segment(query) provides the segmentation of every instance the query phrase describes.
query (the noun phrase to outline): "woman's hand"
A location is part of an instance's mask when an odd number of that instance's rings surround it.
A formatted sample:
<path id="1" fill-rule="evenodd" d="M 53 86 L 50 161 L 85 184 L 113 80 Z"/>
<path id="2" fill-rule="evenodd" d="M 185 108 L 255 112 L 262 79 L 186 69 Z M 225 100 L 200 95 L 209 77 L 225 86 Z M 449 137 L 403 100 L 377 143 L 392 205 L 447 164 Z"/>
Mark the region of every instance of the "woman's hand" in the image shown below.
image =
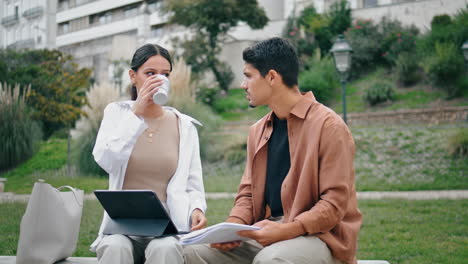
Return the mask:
<path id="1" fill-rule="evenodd" d="M 163 85 L 163 80 L 159 79 L 157 75 L 154 75 L 147 78 L 141 87 L 138 91 L 138 95 L 137 96 L 136 101 L 133 107 L 133 111 L 136 115 L 141 116 L 143 115 L 145 109 L 149 106 L 153 104 L 154 104 L 152 97 L 153 97 L 154 93 L 156 93 L 160 86 Z"/>
<path id="2" fill-rule="evenodd" d="M 191 219 L 191 231 L 193 231 L 201 229 L 207 226 L 207 219 L 204 214 L 200 209 L 196 209 L 192 212 Z"/>

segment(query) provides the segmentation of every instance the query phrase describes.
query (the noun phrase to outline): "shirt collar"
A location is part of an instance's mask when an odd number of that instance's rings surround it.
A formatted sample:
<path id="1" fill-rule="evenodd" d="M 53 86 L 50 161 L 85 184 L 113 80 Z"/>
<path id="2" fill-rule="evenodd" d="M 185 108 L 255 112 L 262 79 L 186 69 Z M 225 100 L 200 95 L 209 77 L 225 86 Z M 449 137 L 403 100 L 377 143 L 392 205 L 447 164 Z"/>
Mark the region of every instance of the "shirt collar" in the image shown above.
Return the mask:
<path id="1" fill-rule="evenodd" d="M 307 113 L 312 105 L 313 104 L 317 102 L 312 92 L 304 92 L 306 93 L 302 93 L 302 97 L 298 102 L 292 109 L 289 113 L 301 119 L 305 119 Z M 266 119 L 266 125 L 269 126 L 272 124 L 274 118 L 272 110 L 268 115 Z"/>

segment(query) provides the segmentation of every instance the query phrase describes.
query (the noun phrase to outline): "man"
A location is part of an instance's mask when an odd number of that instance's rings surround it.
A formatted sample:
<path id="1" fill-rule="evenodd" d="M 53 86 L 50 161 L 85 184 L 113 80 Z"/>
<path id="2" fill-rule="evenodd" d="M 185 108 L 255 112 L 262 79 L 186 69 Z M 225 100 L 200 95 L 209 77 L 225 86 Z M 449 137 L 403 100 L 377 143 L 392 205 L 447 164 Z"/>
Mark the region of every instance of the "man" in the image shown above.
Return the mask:
<path id="1" fill-rule="evenodd" d="M 263 229 L 256 231 L 240 231 L 240 235 L 254 239 L 245 243 L 235 242 L 218 244 L 190 246 L 185 248 L 186 263 L 356 263 L 357 236 L 363 218 L 358 210 L 354 179 L 354 168 L 353 164 L 355 148 L 352 136 L 346 125 L 338 115 L 330 109 L 317 102 L 311 92 L 301 94 L 298 88 L 298 59 L 293 47 L 286 41 L 280 38 L 273 38 L 261 42 L 244 50 L 243 54 L 245 79 L 242 85 L 246 92 L 250 106 L 268 105 L 272 111 L 252 126 L 249 131 L 246 166 L 233 207 L 227 221 L 237 223 L 259 226 Z"/>

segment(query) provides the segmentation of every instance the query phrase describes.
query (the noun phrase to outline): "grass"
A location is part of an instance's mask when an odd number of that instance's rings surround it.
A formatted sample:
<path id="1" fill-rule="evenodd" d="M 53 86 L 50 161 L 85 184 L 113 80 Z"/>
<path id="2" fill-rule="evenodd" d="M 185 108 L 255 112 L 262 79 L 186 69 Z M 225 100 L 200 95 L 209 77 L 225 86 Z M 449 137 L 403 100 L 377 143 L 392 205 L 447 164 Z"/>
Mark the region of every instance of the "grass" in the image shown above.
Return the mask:
<path id="1" fill-rule="evenodd" d="M 56 187 L 64 185 L 70 185 L 82 189 L 86 192 L 91 192 L 96 189 L 107 189 L 108 179 L 100 177 L 77 175 L 76 170 L 71 170 L 70 176 L 66 168 L 67 159 L 67 143 L 66 139 L 51 139 L 42 143 L 37 154 L 16 168 L 0 176 L 7 178 L 5 189 L 6 192 L 14 192 L 20 194 L 27 194 L 31 193 L 34 183 L 39 179 L 44 179 L 48 183 Z"/>
<path id="2" fill-rule="evenodd" d="M 444 200 L 422 201 L 395 200 L 391 199 L 384 201 L 360 201 L 359 206 L 364 216 L 364 221 L 359 238 L 358 259 L 384 259 L 392 263 L 406 264 L 415 263 L 422 263 L 459 264 L 465 263 L 468 258 L 466 247 L 468 243 L 468 211 L 461 208 L 468 208 L 468 200 Z M 0 212 L 0 255 L 15 255 L 19 233 L 19 224 L 26 205 L 25 203 L 4 203 Z M 94 253 L 88 251 L 89 246 L 96 237 L 102 216 L 102 209 L 97 201 L 86 201 L 84 207 L 77 250 L 74 256 L 94 256 Z M 232 199 L 221 199 L 219 200 L 208 200 L 208 213 L 209 225 L 217 224 L 225 219 L 232 205 Z"/>
<path id="3" fill-rule="evenodd" d="M 393 191 L 426 190 L 468 189 L 468 159 L 464 157 L 452 157 L 449 153 L 449 138 L 465 126 L 427 126 L 408 125 L 400 126 L 375 127 L 371 126 L 361 127 L 351 127 L 357 148 L 355 161 L 356 179 L 356 184 L 358 191 Z M 71 176 L 67 176 L 66 163 L 66 140 L 52 140 L 43 143 L 41 148 L 35 156 L 15 169 L 1 176 L 7 178 L 6 191 L 21 194 L 30 194 L 35 181 L 40 178 L 56 187 L 64 185 L 69 185 L 82 189 L 88 194 L 96 189 L 106 189 L 108 181 L 105 177 L 79 175 L 76 171 L 72 170 Z M 241 177 L 244 169 L 244 161 L 234 164 L 228 160 L 203 164 L 205 188 L 206 192 L 236 192 Z M 217 145 L 227 146 L 240 140 L 230 136 L 223 137 L 219 135 Z M 236 159 L 245 160 L 236 155 L 245 155 L 245 151 L 237 147 L 230 150 Z M 220 147 L 223 154 L 228 158 L 229 150 Z"/>
<path id="4" fill-rule="evenodd" d="M 223 97 L 217 98 L 215 102 L 213 107 L 225 121 L 234 121 L 246 119 L 251 120 L 260 118 L 270 111 L 266 106 L 261 106 L 254 108 L 249 108 L 248 103 L 245 97 L 245 93 L 244 89 L 230 89 L 227 95 Z"/>
<path id="5" fill-rule="evenodd" d="M 409 126 L 377 127 L 365 127 L 352 129 L 357 147 L 357 152 L 355 161 L 356 177 L 356 183 L 358 191 L 391 191 L 424 190 L 463 189 L 468 189 L 468 158 L 464 157 L 454 158 L 448 153 L 449 143 L 448 138 L 460 130 L 456 127 L 450 126 L 429 127 L 423 126 Z"/>
<path id="6" fill-rule="evenodd" d="M 347 112 L 369 112 L 421 108 L 432 107 L 435 105 L 443 105 L 464 106 L 468 105 L 468 97 L 462 96 L 457 99 L 446 100 L 447 94 L 443 91 L 429 86 L 422 82 L 410 87 L 398 87 L 395 75 L 387 73 L 385 69 L 380 68 L 375 71 L 359 79 L 346 84 L 346 100 Z M 382 81 L 386 81 L 394 84 L 395 92 L 395 97 L 393 101 L 372 106 L 367 105 L 363 98 L 364 90 L 374 83 Z M 342 97 L 341 90 L 337 89 L 330 106 L 334 110 L 340 114 L 342 111 Z"/>

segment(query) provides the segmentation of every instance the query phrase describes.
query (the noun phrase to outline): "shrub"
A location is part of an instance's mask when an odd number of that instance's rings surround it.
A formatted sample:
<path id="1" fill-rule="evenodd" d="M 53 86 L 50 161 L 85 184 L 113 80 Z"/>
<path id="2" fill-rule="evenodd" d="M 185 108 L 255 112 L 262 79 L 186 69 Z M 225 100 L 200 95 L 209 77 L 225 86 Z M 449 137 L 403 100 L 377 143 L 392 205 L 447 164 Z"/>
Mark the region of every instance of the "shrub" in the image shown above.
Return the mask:
<path id="1" fill-rule="evenodd" d="M 308 70 L 302 72 L 299 77 L 299 86 L 302 92 L 312 91 L 314 95 L 318 101 L 324 104 L 328 104 L 333 96 L 334 92 L 339 85 L 338 76 L 335 70 L 334 63 L 330 56 L 328 56 L 322 59 L 311 59 L 308 64 L 309 68 Z"/>
<path id="2" fill-rule="evenodd" d="M 196 91 L 196 101 L 200 102 L 206 105 L 211 106 L 215 103 L 215 99 L 218 92 L 218 89 L 205 86 L 199 86 Z"/>
<path id="3" fill-rule="evenodd" d="M 435 53 L 425 61 L 425 70 L 432 82 L 437 86 L 447 91 L 449 97 L 455 96 L 459 92 L 456 83 L 462 76 L 464 73 L 464 60 L 457 46 L 451 43 L 436 43 L 435 48 Z"/>
<path id="4" fill-rule="evenodd" d="M 0 84 L 0 167 L 0 171 L 10 169 L 31 157 L 35 152 L 42 137 L 40 126 L 31 118 L 30 111 L 26 103 L 25 97 L 30 89 L 29 87 L 20 92 L 20 86 L 16 85 L 13 89 L 6 84 Z"/>
<path id="5" fill-rule="evenodd" d="M 393 87 L 390 83 L 386 82 L 377 82 L 373 84 L 369 87 L 369 88 L 365 90 L 363 99 L 367 102 L 372 106 L 382 102 L 388 101 L 393 99 L 395 93 Z"/>
<path id="6" fill-rule="evenodd" d="M 359 19 L 355 21 L 354 25 L 345 32 L 346 38 L 353 49 L 352 60 L 352 69 L 351 73 L 354 75 L 350 77 L 355 77 L 367 72 L 368 71 L 375 68 L 383 60 L 382 41 L 383 37 L 379 30 L 378 26 L 371 20 L 363 20 Z"/>
<path id="7" fill-rule="evenodd" d="M 455 134 L 449 138 L 448 143 L 448 149 L 450 154 L 455 157 L 468 157 L 468 128 L 462 128 Z"/>
<path id="8" fill-rule="evenodd" d="M 107 174 L 95 161 L 92 154 L 100 124 L 103 118 L 104 108 L 110 103 L 118 100 L 119 96 L 118 89 L 108 84 L 93 85 L 90 90 L 86 94 L 88 104 L 82 108 L 83 115 L 76 123 L 75 129 L 71 131 L 72 137 L 74 138 L 72 151 L 73 161 L 81 173 L 85 175 L 97 175 L 106 176 Z"/>
<path id="9" fill-rule="evenodd" d="M 414 53 L 403 52 L 397 57 L 396 62 L 396 72 L 398 80 L 405 86 L 412 85 L 420 81 L 422 77 L 421 74 L 421 70 L 418 63 L 419 59 L 417 57 Z"/>

